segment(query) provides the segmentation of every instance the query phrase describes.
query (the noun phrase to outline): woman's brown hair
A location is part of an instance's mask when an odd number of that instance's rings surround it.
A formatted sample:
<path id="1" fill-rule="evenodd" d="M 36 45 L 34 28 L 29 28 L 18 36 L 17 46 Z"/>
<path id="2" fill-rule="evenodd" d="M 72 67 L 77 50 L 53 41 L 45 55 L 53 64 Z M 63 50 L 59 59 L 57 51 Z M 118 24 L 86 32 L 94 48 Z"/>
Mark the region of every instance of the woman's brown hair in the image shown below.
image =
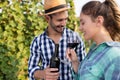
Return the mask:
<path id="1" fill-rule="evenodd" d="M 96 17 L 101 16 L 103 16 L 104 20 L 103 26 L 104 25 L 106 29 L 106 31 L 107 29 L 110 35 L 114 41 L 120 41 L 120 10 L 118 6 L 115 2 L 114 0 L 106 0 L 102 3 L 99 1 L 91 1 L 84 5 L 82 9 L 82 13 L 86 15 L 90 15 L 93 21 Z"/>

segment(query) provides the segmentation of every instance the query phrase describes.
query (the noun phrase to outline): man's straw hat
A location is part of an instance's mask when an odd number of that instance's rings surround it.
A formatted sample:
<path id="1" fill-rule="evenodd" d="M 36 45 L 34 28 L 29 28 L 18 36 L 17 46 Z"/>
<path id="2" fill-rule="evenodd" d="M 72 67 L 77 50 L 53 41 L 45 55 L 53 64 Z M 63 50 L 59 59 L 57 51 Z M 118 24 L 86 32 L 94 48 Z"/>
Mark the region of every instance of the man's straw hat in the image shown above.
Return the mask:
<path id="1" fill-rule="evenodd" d="M 67 10 L 68 8 L 66 4 L 66 1 L 64 0 L 44 0 L 44 8 L 45 10 L 44 15 L 47 15 L 59 12 Z"/>

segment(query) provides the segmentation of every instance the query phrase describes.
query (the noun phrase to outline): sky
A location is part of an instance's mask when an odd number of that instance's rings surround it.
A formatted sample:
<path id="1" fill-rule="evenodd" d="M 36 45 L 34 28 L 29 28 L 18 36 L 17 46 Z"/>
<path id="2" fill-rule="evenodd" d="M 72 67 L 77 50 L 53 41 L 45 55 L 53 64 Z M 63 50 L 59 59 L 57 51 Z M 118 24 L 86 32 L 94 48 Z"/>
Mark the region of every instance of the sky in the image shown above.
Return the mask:
<path id="1" fill-rule="evenodd" d="M 74 0 L 75 4 L 75 8 L 76 16 L 79 17 L 80 12 L 83 5 L 88 2 L 92 0 Z M 117 1 L 119 8 L 120 6 L 120 0 L 116 0 L 116 3 Z M 102 2 L 106 0 L 98 0 Z"/>

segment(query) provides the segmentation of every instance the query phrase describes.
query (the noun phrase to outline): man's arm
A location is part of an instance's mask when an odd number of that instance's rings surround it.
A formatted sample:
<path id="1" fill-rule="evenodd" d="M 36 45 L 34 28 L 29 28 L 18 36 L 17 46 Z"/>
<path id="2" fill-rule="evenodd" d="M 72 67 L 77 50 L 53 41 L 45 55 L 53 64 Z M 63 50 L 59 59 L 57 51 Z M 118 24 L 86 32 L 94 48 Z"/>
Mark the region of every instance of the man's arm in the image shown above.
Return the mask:
<path id="1" fill-rule="evenodd" d="M 40 67 L 38 66 L 40 59 L 40 52 L 38 42 L 37 40 L 39 39 L 36 37 L 35 37 L 30 47 L 30 54 L 31 52 L 28 64 L 28 68 L 29 76 L 30 80 L 34 80 L 34 76 L 33 78 L 35 71 L 40 70 Z"/>

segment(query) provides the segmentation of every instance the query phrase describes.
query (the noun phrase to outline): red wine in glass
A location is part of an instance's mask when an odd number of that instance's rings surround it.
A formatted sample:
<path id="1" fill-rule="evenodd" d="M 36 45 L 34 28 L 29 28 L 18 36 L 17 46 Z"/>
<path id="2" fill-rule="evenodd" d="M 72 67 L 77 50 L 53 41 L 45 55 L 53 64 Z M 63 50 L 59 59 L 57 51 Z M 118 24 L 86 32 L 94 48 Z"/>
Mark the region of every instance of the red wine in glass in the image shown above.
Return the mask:
<path id="1" fill-rule="evenodd" d="M 68 42 L 67 43 L 69 48 L 71 49 L 75 49 L 76 52 L 76 48 L 80 42 L 78 33 L 74 32 L 76 33 L 74 33 L 70 36 L 68 38 Z"/>
<path id="2" fill-rule="evenodd" d="M 74 42 L 72 43 L 68 43 L 68 47 L 72 49 L 73 49 L 80 43 Z"/>
<path id="3" fill-rule="evenodd" d="M 75 53 L 76 52 L 76 48 L 79 43 L 77 42 L 73 42 L 69 43 L 70 42 L 67 43 L 69 48 L 71 49 L 75 49 Z M 71 54 L 68 55 L 71 56 Z"/>

